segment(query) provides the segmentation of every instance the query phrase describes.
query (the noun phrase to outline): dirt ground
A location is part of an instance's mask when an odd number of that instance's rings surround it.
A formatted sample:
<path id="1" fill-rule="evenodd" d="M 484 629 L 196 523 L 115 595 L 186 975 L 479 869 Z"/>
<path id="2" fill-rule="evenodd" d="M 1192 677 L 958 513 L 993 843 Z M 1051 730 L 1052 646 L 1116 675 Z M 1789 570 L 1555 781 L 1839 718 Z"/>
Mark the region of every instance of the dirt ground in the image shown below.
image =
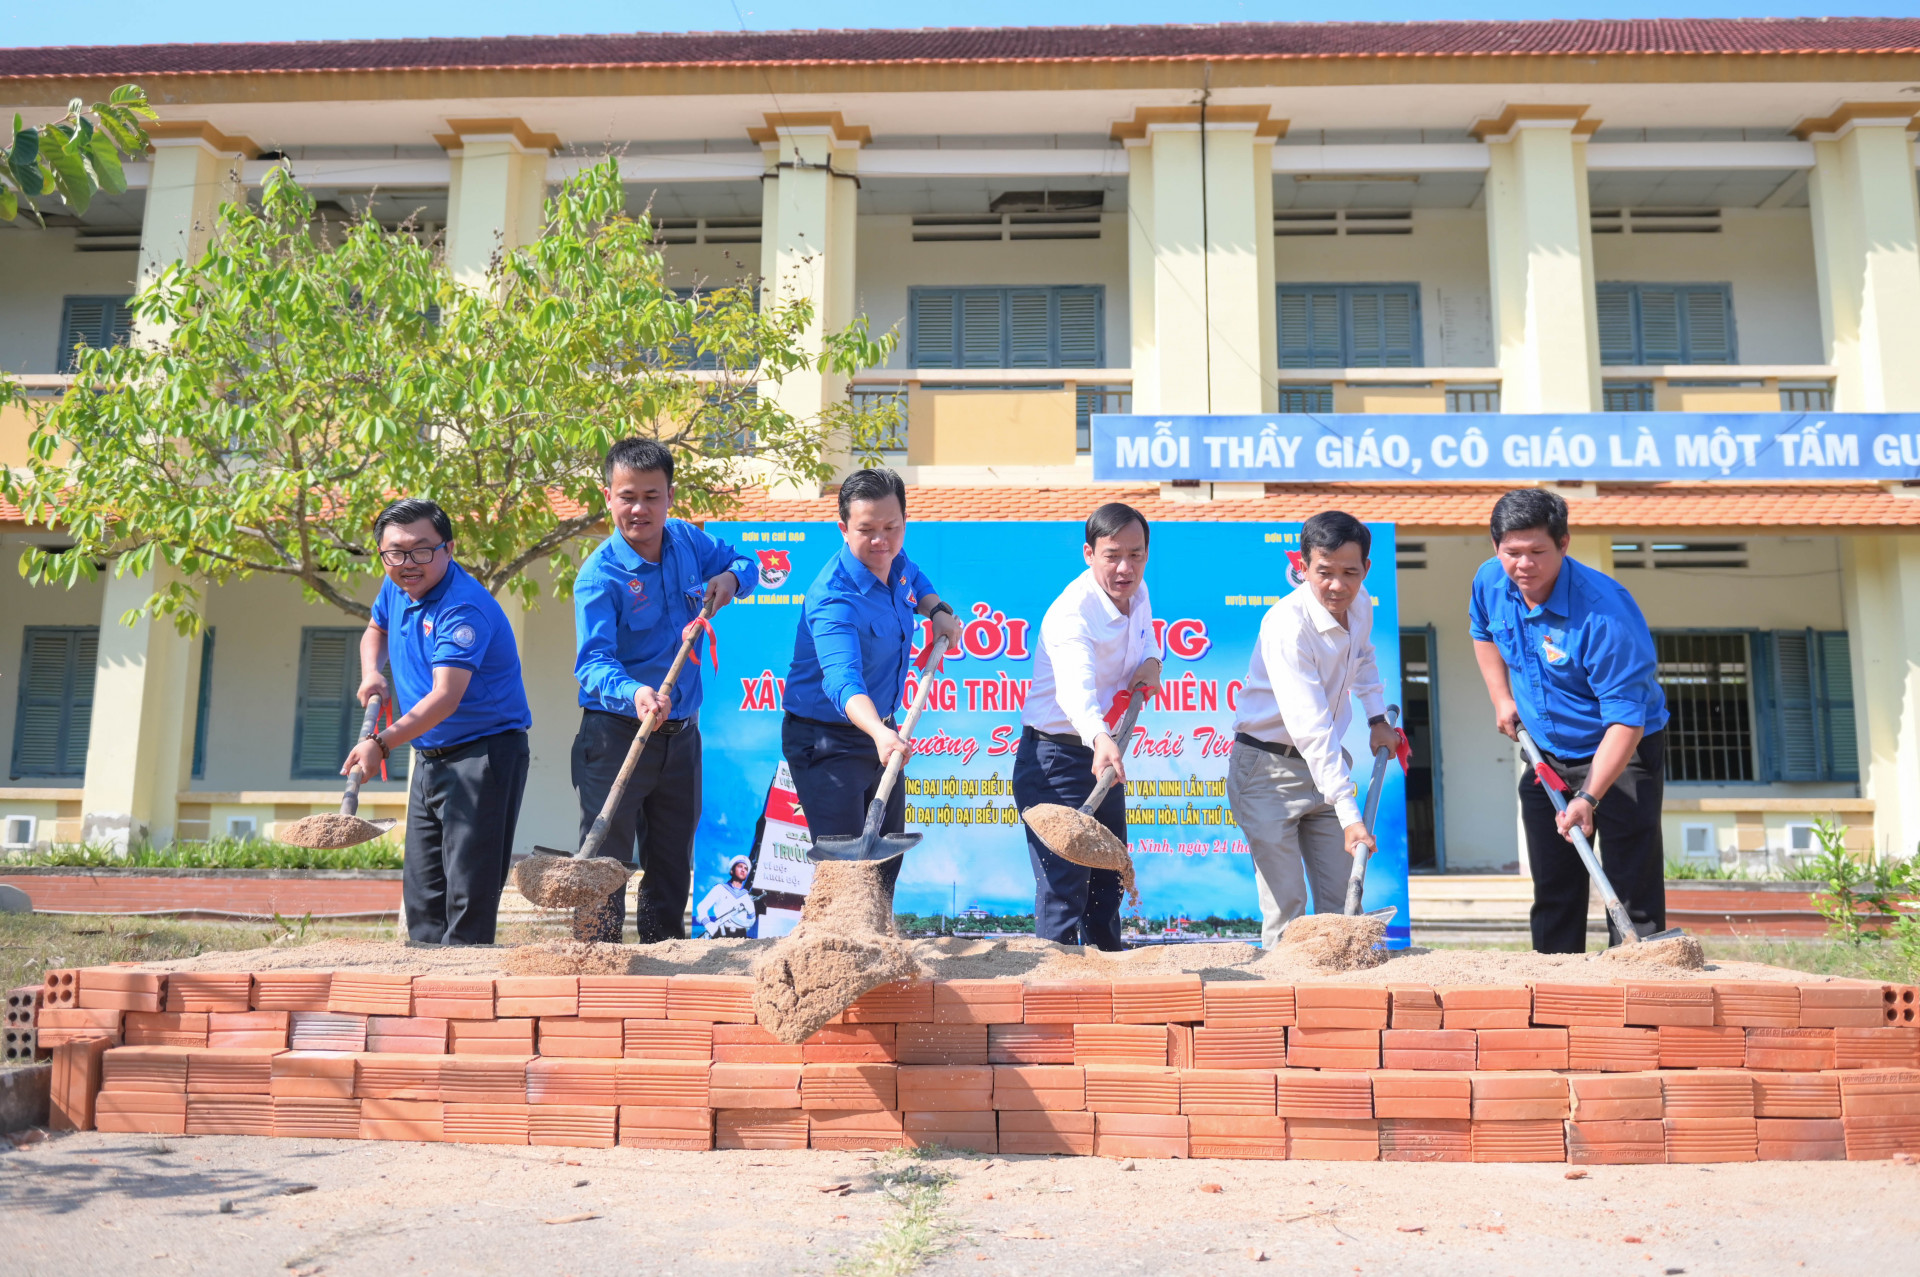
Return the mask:
<path id="1" fill-rule="evenodd" d="M 1662 1274 L 1887 1273 L 1911 1270 L 1919 1235 L 1920 1167 L 1887 1162 L 1594 1168 L 1572 1181 L 1565 1166 L 1138 1161 L 942 1156 L 911 1163 L 916 1172 L 948 1180 L 929 1216 L 938 1249 L 883 1267 L 870 1261 L 905 1213 L 878 1183 L 898 1157 L 826 1152 L 667 1153 L 82 1133 L 0 1154 L 0 1274 L 106 1273 L 408 1277 L 413 1274 L 721 1274 L 907 1272 L 916 1258 L 928 1274 L 1233 1273 L 1522 1274 L 1538 1277 Z"/>

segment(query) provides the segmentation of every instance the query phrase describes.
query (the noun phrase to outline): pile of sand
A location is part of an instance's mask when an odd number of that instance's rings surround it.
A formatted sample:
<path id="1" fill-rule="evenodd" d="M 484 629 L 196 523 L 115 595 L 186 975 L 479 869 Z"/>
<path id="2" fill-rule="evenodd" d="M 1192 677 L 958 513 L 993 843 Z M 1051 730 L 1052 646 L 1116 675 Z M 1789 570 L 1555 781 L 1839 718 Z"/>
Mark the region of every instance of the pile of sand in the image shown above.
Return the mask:
<path id="1" fill-rule="evenodd" d="M 510 974 L 518 976 L 618 975 L 630 974 L 630 947 L 616 944 L 557 940 L 505 949 L 503 965 Z"/>
<path id="2" fill-rule="evenodd" d="M 1282 947 L 1323 971 L 1344 972 L 1376 967 L 1386 960 L 1387 954 L 1383 947 L 1387 921 L 1385 917 L 1321 913 L 1303 915 L 1288 922 L 1281 936 Z"/>
<path id="3" fill-rule="evenodd" d="M 1702 970 L 1706 964 L 1704 951 L 1698 939 L 1691 936 L 1684 935 L 1652 941 L 1642 941 L 1634 944 L 1617 946 L 1605 951 L 1601 956 L 1610 961 L 1636 966 L 1690 970 Z"/>
<path id="4" fill-rule="evenodd" d="M 1121 877 L 1121 884 L 1130 904 L 1137 908 L 1140 902 L 1135 880 L 1133 863 L 1128 847 L 1091 816 L 1072 808 L 1056 804 L 1034 804 L 1022 813 L 1023 820 L 1043 844 L 1069 862 L 1086 867 L 1117 872 Z"/>
<path id="5" fill-rule="evenodd" d="M 367 821 L 355 816 L 335 812 L 312 815 L 276 827 L 275 840 L 293 846 L 324 849 L 338 849 L 357 845 L 382 836 L 392 825 L 392 821 L 377 823 Z"/>
<path id="6" fill-rule="evenodd" d="M 513 870 L 515 886 L 528 901 L 541 908 L 578 910 L 584 907 L 596 909 L 604 905 L 615 892 L 623 891 L 632 871 L 627 865 L 609 857 L 582 858 L 537 853 L 520 860 Z"/>
<path id="7" fill-rule="evenodd" d="M 797 927 L 754 965 L 754 1007 L 761 1026 L 785 1043 L 796 1046 L 874 987 L 914 976 L 920 969 L 911 947 L 894 933 L 890 893 L 883 880 L 884 861 L 824 861 L 816 863 L 813 883 Z"/>

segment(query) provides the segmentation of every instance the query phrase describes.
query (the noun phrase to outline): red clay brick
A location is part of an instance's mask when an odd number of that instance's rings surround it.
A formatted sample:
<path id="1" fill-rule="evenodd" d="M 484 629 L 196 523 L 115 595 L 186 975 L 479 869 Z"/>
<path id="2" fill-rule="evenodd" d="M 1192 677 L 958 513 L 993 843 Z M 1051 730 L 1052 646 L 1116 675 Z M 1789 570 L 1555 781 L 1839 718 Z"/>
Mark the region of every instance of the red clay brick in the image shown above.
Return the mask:
<path id="1" fill-rule="evenodd" d="M 1840 1079 L 1833 1073 L 1762 1072 L 1753 1075 L 1756 1117 L 1767 1119 L 1837 1119 L 1841 1116 Z"/>
<path id="2" fill-rule="evenodd" d="M 1466 1120 L 1472 1116 L 1472 1082 L 1469 1074 L 1427 1071 L 1382 1070 L 1371 1074 L 1373 1115 L 1380 1118 Z"/>
<path id="3" fill-rule="evenodd" d="M 285 1047 L 289 1045 L 290 1024 L 289 1013 L 282 1011 L 246 1011 L 242 1012 L 209 1012 L 208 1046 L 213 1049 L 225 1049 L 255 1047 Z"/>
<path id="4" fill-rule="evenodd" d="M 1755 1115 L 1756 1096 L 1752 1075 L 1744 1071 L 1728 1070 L 1662 1072 L 1664 1116 L 1669 1119 L 1752 1119 Z"/>
<path id="5" fill-rule="evenodd" d="M 1295 987 L 1296 1026 L 1301 1029 L 1367 1029 L 1382 1030 L 1388 1027 L 1390 995 L 1386 988 L 1354 985 L 1300 985 Z"/>
<path id="6" fill-rule="evenodd" d="M 1675 981 L 1660 982 L 1628 982 L 1624 984 L 1626 1021 L 1629 1025 L 1650 1027 L 1679 1026 L 1704 1027 L 1714 1025 L 1715 1001 L 1711 984 Z"/>
<path id="7" fill-rule="evenodd" d="M 1023 1021 L 1029 1024 L 1111 1023 L 1113 1010 L 1111 981 L 1102 980 L 1074 980 L 1070 981 L 1035 981 L 1023 985 Z"/>
<path id="8" fill-rule="evenodd" d="M 1593 1125 L 1624 1121 L 1641 1121 L 1657 1123 L 1663 1116 L 1663 1089 L 1658 1074 L 1638 1074 L 1574 1074 L 1569 1076 L 1573 1116 L 1578 1123 Z"/>
<path id="9" fill-rule="evenodd" d="M 1665 1160 L 1664 1124 L 1660 1119 L 1648 1120 L 1603 1120 L 1569 1121 L 1566 1125 L 1567 1160 L 1573 1164 L 1592 1165 L 1664 1164 Z"/>
<path id="10" fill-rule="evenodd" d="M 357 1056 L 353 1087 L 354 1097 L 368 1100 L 424 1103 L 441 1101 L 441 1077 L 443 1064 L 449 1058 L 440 1054 L 386 1053 Z"/>
<path id="11" fill-rule="evenodd" d="M 802 1061 L 808 1063 L 897 1063 L 896 1025 L 888 1024 L 867 1025 L 827 1025 L 802 1043 Z M 993 1037 L 990 1029 L 988 1054 L 993 1054 Z"/>
<path id="12" fill-rule="evenodd" d="M 160 974 L 135 972 L 114 968 L 85 968 L 78 972 L 77 1006 L 86 1009 L 113 1009 L 142 1012 L 158 1012 L 164 1009 L 166 977 Z"/>
<path id="13" fill-rule="evenodd" d="M 1247 1160 L 1285 1160 L 1288 1155 L 1285 1119 L 1279 1117 L 1192 1115 L 1189 1119 L 1189 1156 L 1196 1158 Z"/>
<path id="14" fill-rule="evenodd" d="M 1920 1155 L 1920 1116 L 1884 1116 L 1880 1117 L 1843 1117 L 1844 1140 L 1848 1160 L 1879 1160 L 1892 1157 L 1896 1153 Z"/>
<path id="15" fill-rule="evenodd" d="M 193 1051 L 188 1058 L 187 1093 L 230 1095 L 269 1095 L 272 1072 L 272 1059 L 280 1052 L 273 1048 L 213 1049 Z"/>
<path id="16" fill-rule="evenodd" d="M 531 1115 L 529 1105 L 504 1103 L 448 1103 L 443 1106 L 443 1137 L 446 1142 L 524 1146 L 529 1143 Z"/>
<path id="17" fill-rule="evenodd" d="M 1508 1029 L 1529 1027 L 1531 1011 L 1531 991 L 1524 986 L 1462 986 L 1438 988 L 1437 992 L 1443 1004 L 1443 1029 Z"/>
<path id="18" fill-rule="evenodd" d="M 275 1098 L 345 1100 L 353 1097 L 357 1057 L 350 1053 L 293 1051 L 276 1053 L 272 1058 L 269 1091 Z"/>
<path id="19" fill-rule="evenodd" d="M 1889 1026 L 1920 1027 L 1920 986 L 1882 984 L 1884 1023 Z"/>
<path id="20" fill-rule="evenodd" d="M 1101 1113 L 1176 1114 L 1181 1112 L 1179 1072 L 1171 1068 L 1141 1066 L 1096 1064 L 1085 1067 L 1085 1102 L 1088 1110 Z"/>
<path id="21" fill-rule="evenodd" d="M 1094 1151 L 1096 1156 L 1115 1158 L 1183 1159 L 1189 1156 L 1189 1119 L 1179 1115 L 1131 1112 L 1098 1112 L 1095 1118 Z"/>
<path id="22" fill-rule="evenodd" d="M 1745 1063 L 1746 1038 L 1744 1029 L 1733 1026 L 1662 1026 L 1658 1029 L 1660 1045 L 1660 1065 L 1662 1069 L 1701 1068 L 1743 1068 Z"/>
<path id="23" fill-rule="evenodd" d="M 1757 1123 L 1754 1118 L 1710 1117 L 1706 1118 L 1667 1118 L 1664 1123 L 1667 1162 L 1675 1164 L 1758 1161 Z"/>
<path id="24" fill-rule="evenodd" d="M 449 1021 L 450 1053 L 454 1055 L 483 1055 L 526 1056 L 534 1054 L 535 1031 L 533 1018 L 514 1018 L 489 1021 Z"/>
<path id="25" fill-rule="evenodd" d="M 245 1012 L 251 1008 L 253 978 L 250 973 L 173 972 L 169 974 L 166 1010 L 173 1012 Z"/>
<path id="26" fill-rule="evenodd" d="M 328 1011 L 345 1014 L 407 1016 L 412 1015 L 412 977 L 407 975 L 379 973 L 356 970 L 341 970 L 333 973 L 326 1007 Z"/>
<path id="27" fill-rule="evenodd" d="M 415 1015 L 447 1019 L 486 1020 L 496 1018 L 494 981 L 490 978 L 423 977 L 415 977 L 413 989 Z"/>
<path id="28" fill-rule="evenodd" d="M 892 1110 L 897 1108 L 897 1065 L 889 1063 L 849 1064 L 818 1063 L 802 1065 L 800 1086 L 802 1107 L 809 1110 L 838 1111 Z"/>
<path id="29" fill-rule="evenodd" d="M 618 1140 L 622 1147 L 692 1151 L 705 1151 L 714 1148 L 714 1117 L 711 1109 L 629 1106 L 623 1104 L 618 1111 Z"/>
<path id="30" fill-rule="evenodd" d="M 1472 1158 L 1476 1163 L 1564 1162 L 1568 1160 L 1564 1119 L 1528 1120 L 1476 1120 L 1470 1123 Z"/>
<path id="31" fill-rule="evenodd" d="M 669 977 L 667 1019 L 739 1023 L 754 1023 L 757 1018 L 752 1006 L 753 980 L 747 977 L 691 975 L 679 974 Z"/>
<path id="32" fill-rule="evenodd" d="M 1273 1071 L 1251 1069 L 1239 1070 L 1179 1069 L 1179 1103 L 1181 1112 L 1188 1115 L 1231 1116 L 1273 1116 L 1275 1112 L 1275 1080 Z"/>
<path id="33" fill-rule="evenodd" d="M 274 1135 L 280 1138 L 317 1138 L 358 1139 L 361 1101 L 348 1097 L 327 1097 L 312 1095 L 276 1096 L 272 1098 Z"/>
<path id="34" fill-rule="evenodd" d="M 1303 1023 L 1287 1029 L 1288 1047 L 1287 1064 L 1289 1068 L 1370 1069 L 1379 1067 L 1381 1062 L 1380 1045 L 1383 1030 L 1367 1028 L 1316 1027 Z M 1303 1020 L 1309 1012 L 1303 1007 L 1301 1013 Z"/>
<path id="35" fill-rule="evenodd" d="M 1073 1026 L 1074 1038 L 1072 1062 L 1076 1064 L 1122 1064 L 1164 1066 L 1168 1064 L 1168 1038 L 1163 1025 L 1090 1024 Z"/>
<path id="36" fill-rule="evenodd" d="M 1009 1025 L 994 1025 L 988 1027 L 988 1062 L 994 1064 L 1069 1064 L 1074 1062 L 1075 1026 L 1070 1024 L 1024 1024 L 1019 1026 Z"/>
<path id="37" fill-rule="evenodd" d="M 1622 986 L 1601 984 L 1536 983 L 1532 987 L 1533 1002 L 1532 1021 L 1535 1025 L 1567 1027 L 1578 1025 L 1593 1027 L 1625 1027 L 1625 991 Z"/>
<path id="38" fill-rule="evenodd" d="M 352 1052 L 365 1050 L 368 1016 L 326 1012 L 296 1011 L 289 1013 L 289 1045 L 299 1050 L 344 1051 Z"/>
<path id="39" fill-rule="evenodd" d="M 271 1137 L 276 1133 L 272 1098 L 264 1094 L 189 1094 L 186 1102 L 184 1133 L 190 1135 L 239 1135 Z"/>
<path id="40" fill-rule="evenodd" d="M 1381 1034 L 1382 1066 L 1389 1069 L 1470 1071 L 1477 1067 L 1478 1034 L 1472 1029 L 1388 1029 Z"/>
<path id="41" fill-rule="evenodd" d="M 1908 1070 L 1869 1070 L 1838 1072 L 1842 1101 L 1843 1118 L 1902 1117 L 1920 1114 L 1920 1073 Z"/>
<path id="42" fill-rule="evenodd" d="M 996 1115 L 990 1111 L 919 1111 L 907 1110 L 902 1113 L 904 1142 L 911 1148 L 938 1146 L 974 1152 L 991 1154 L 998 1151 Z"/>
<path id="43" fill-rule="evenodd" d="M 95 1097 L 94 1130 L 117 1133 L 185 1134 L 187 1096 L 184 1092 L 170 1093 L 151 1091 L 119 1091 L 102 1089 Z"/>
<path id="44" fill-rule="evenodd" d="M 1286 1066 L 1285 1028 L 1277 1026 L 1219 1026 L 1210 1024 L 1194 1029 L 1193 1067 L 1210 1069 L 1278 1069 Z"/>
<path id="45" fill-rule="evenodd" d="M 1472 1160 L 1471 1123 L 1463 1118 L 1421 1118 L 1384 1118 L 1379 1121 L 1378 1140 L 1380 1160 L 1398 1162 L 1468 1162 Z"/>
<path id="46" fill-rule="evenodd" d="M 798 1044 L 790 1045 L 782 1042 L 757 1024 L 716 1023 L 712 1027 L 712 1058 L 717 1063 L 803 1063 L 805 1059 L 803 1047 Z"/>
<path id="47" fill-rule="evenodd" d="M 1537 1028 L 1533 1029 L 1479 1029 L 1478 1069 L 1484 1071 L 1547 1069 L 1564 1069 L 1568 1067 L 1567 1032 L 1566 1028 Z"/>
<path id="48" fill-rule="evenodd" d="M 495 980 L 495 1018 L 576 1017 L 578 1012 L 578 976 L 536 976 L 532 977 L 502 977 Z"/>
<path id="49" fill-rule="evenodd" d="M 1010 1065 L 993 1067 L 992 1107 L 998 1111 L 1079 1111 L 1085 1109 L 1085 1071 L 1082 1067 L 1067 1065 Z"/>
<path id="50" fill-rule="evenodd" d="M 897 1108 L 903 1111 L 991 1111 L 994 1083 L 994 1068 L 983 1065 L 939 1066 L 902 1064 L 896 1069 Z"/>
<path id="51" fill-rule="evenodd" d="M 418 1016 L 400 1017 L 370 1016 L 367 1025 L 367 1049 L 371 1052 L 396 1052 L 414 1054 L 446 1054 L 449 1036 L 448 1022 L 445 1018 Z"/>
<path id="52" fill-rule="evenodd" d="M 1379 1161 L 1379 1122 L 1374 1119 L 1338 1119 L 1288 1116 L 1287 1120 L 1288 1152 L 1291 1160 L 1338 1161 Z"/>
<path id="53" fill-rule="evenodd" d="M 1843 1123 L 1840 1119 L 1778 1118 L 1762 1118 L 1757 1120 L 1757 1158 L 1762 1161 L 1841 1161 L 1847 1158 Z"/>
<path id="54" fill-rule="evenodd" d="M 78 980 L 78 969 L 50 969 L 46 973 L 42 987 L 43 1007 L 69 1009 L 77 1008 Z"/>
<path id="55" fill-rule="evenodd" d="M 931 981 L 910 981 L 881 985 L 863 995 L 833 1022 L 850 1024 L 879 1023 L 931 1023 L 933 1019 L 933 990 Z"/>
<path id="56" fill-rule="evenodd" d="M 514 1057 L 482 1056 L 448 1056 L 443 1059 L 440 1077 L 441 1099 L 447 1103 L 483 1107 L 515 1106 L 524 1107 L 527 1103 L 526 1070 L 533 1057 L 529 1055 Z"/>
<path id="57" fill-rule="evenodd" d="M 534 1105 L 529 1108 L 529 1145 L 541 1146 L 612 1148 L 616 1143 L 617 1109 L 612 1106 L 551 1105 Z"/>
<path id="58" fill-rule="evenodd" d="M 800 1108 L 800 1082 L 803 1064 L 717 1064 L 712 1065 L 709 1081 L 712 1106 L 717 1109 L 759 1109 Z"/>
<path id="59" fill-rule="evenodd" d="M 323 971 L 263 971 L 254 973 L 253 1007 L 258 1010 L 326 1012 L 330 992 L 332 973 Z"/>
<path id="60" fill-rule="evenodd" d="M 1204 981 L 1203 986 L 1203 1013 L 1206 1027 L 1210 1029 L 1267 1029 L 1291 1026 L 1297 1021 L 1293 986 L 1265 981 Z"/>
<path id="61" fill-rule="evenodd" d="M 358 1138 L 365 1140 L 393 1140 L 423 1142 L 441 1142 L 444 1138 L 444 1105 L 436 1101 L 379 1098 L 362 1100 Z"/>
<path id="62" fill-rule="evenodd" d="M 1155 978 L 1115 980 L 1112 985 L 1113 1019 L 1116 1024 L 1199 1023 L 1205 1018 L 1201 979 L 1197 974 Z"/>
<path id="63" fill-rule="evenodd" d="M 1812 1071 L 1834 1067 L 1833 1029 L 1769 1028 L 1748 1028 L 1744 1066 L 1749 1070 Z"/>
<path id="64" fill-rule="evenodd" d="M 1472 1095 L 1472 1117 L 1475 1122 L 1499 1122 L 1564 1121 L 1571 1116 L 1569 1080 L 1562 1074 L 1520 1071 L 1516 1072 L 1478 1073 L 1471 1075 Z"/>
<path id="65" fill-rule="evenodd" d="M 1740 981 L 1714 984 L 1716 1025 L 1750 1028 L 1797 1028 L 1799 1023 L 1798 989 L 1794 985 L 1768 982 Z"/>
<path id="66" fill-rule="evenodd" d="M 99 1038 L 117 1045 L 124 1039 L 124 1012 L 116 1009 L 83 1009 L 69 1005 L 58 1007 L 45 1005 L 36 1013 L 36 1028 L 39 1045 L 49 1049 L 70 1043 Z"/>
<path id="67" fill-rule="evenodd" d="M 663 976 L 614 975 L 593 975 L 578 977 L 578 1014 L 581 1018 L 622 1020 L 629 1019 L 666 1020 L 668 979 Z"/>
<path id="68" fill-rule="evenodd" d="M 668 1059 L 625 1059 L 616 1064 L 617 1101 L 620 1105 L 647 1108 L 711 1108 L 710 1071 L 712 1066 L 705 1061 Z"/>
<path id="69" fill-rule="evenodd" d="M 1322 1072 L 1290 1069 L 1277 1074 L 1277 1115 L 1285 1118 L 1352 1119 L 1371 1118 L 1373 1114 L 1371 1076 L 1363 1072 Z"/>
<path id="70" fill-rule="evenodd" d="M 630 1019 L 623 1021 L 623 1054 L 629 1058 L 680 1059 L 710 1061 L 712 1054 L 712 1032 L 710 1024 L 700 1022 Z"/>
<path id="71" fill-rule="evenodd" d="M 1164 1027 L 1167 1047 L 1166 1064 L 1177 1069 L 1193 1068 L 1194 1064 L 1194 1040 L 1195 1026 L 1184 1024 L 1171 1024 Z"/>
<path id="72" fill-rule="evenodd" d="M 624 1022 L 616 1019 L 588 1019 L 576 1017 L 541 1016 L 538 1021 L 538 1051 L 539 1055 L 577 1058 L 620 1059 L 624 1052 Z"/>
<path id="73" fill-rule="evenodd" d="M 1836 981 L 1824 984 L 1799 986 L 1799 1026 L 1805 1028 L 1877 1028 L 1885 1025 L 1882 986 L 1871 982 Z"/>
<path id="74" fill-rule="evenodd" d="M 901 1023 L 896 1030 L 896 1053 L 901 1064 L 926 1065 L 986 1065 L 988 1061 L 988 1025 Z"/>
<path id="75" fill-rule="evenodd" d="M 172 1046 L 206 1048 L 208 1033 L 208 1014 L 204 1012 L 126 1012 L 123 1024 L 124 1037 L 127 1045 Z"/>
<path id="76" fill-rule="evenodd" d="M 902 1114 L 896 1111 L 829 1112 L 816 1110 L 807 1112 L 810 1147 L 839 1151 L 883 1151 L 907 1147 Z"/>
<path id="77" fill-rule="evenodd" d="M 1440 1030 L 1443 1026 L 1443 1013 L 1436 990 L 1426 985 L 1408 985 L 1404 986 L 1389 986 L 1390 1000 L 1389 1028 L 1403 1030 Z"/>
<path id="78" fill-rule="evenodd" d="M 1834 1029 L 1834 1067 L 1840 1069 L 1859 1069 L 1920 1068 L 1920 1028 L 1890 1027 Z"/>
<path id="79" fill-rule="evenodd" d="M 103 1058 L 110 1045 L 103 1037 L 67 1042 L 52 1048 L 49 1125 L 52 1130 L 94 1130 L 95 1098 L 102 1086 Z"/>
<path id="80" fill-rule="evenodd" d="M 190 1049 L 165 1046 L 125 1046 L 109 1049 L 103 1058 L 103 1088 L 120 1092 L 141 1091 L 185 1093 Z"/>
<path id="81" fill-rule="evenodd" d="M 526 1072 L 528 1102 L 533 1105 L 592 1106 L 615 1106 L 618 1102 L 618 1070 L 622 1060 L 537 1057 L 529 1062 Z"/>
<path id="82" fill-rule="evenodd" d="M 1659 1037 L 1657 1029 L 1646 1027 L 1598 1027 L 1578 1025 L 1568 1028 L 1568 1067 L 1577 1070 L 1596 1070 L 1606 1072 L 1637 1072 L 1654 1070 L 1659 1067 Z"/>
<path id="83" fill-rule="evenodd" d="M 1094 1151 L 1096 1115 L 1089 1112 L 1047 1111 L 1004 1111 L 998 1114 L 998 1151 L 1003 1154 L 1091 1156 Z"/>
<path id="84" fill-rule="evenodd" d="M 1006 979 L 959 979 L 934 981 L 934 1022 L 942 1024 L 971 1024 L 982 1025 L 1024 1022 L 1024 990 L 1019 982 Z"/>

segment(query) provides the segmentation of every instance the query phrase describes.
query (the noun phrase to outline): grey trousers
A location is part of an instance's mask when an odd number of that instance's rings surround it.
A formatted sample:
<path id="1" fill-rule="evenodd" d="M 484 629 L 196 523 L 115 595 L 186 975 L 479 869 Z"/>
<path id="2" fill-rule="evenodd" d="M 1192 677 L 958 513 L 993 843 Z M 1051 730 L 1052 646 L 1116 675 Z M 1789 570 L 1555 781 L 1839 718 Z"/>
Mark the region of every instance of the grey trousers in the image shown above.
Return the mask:
<path id="1" fill-rule="evenodd" d="M 1230 759 L 1227 781 L 1229 803 L 1249 845 L 1254 862 L 1262 916 L 1262 944 L 1270 948 L 1277 943 L 1283 925 L 1308 911 L 1308 882 L 1310 878 L 1314 912 L 1341 911 L 1353 860 L 1345 851 L 1343 830 L 1333 806 L 1322 798 L 1304 761 L 1274 754 L 1235 742 Z"/>

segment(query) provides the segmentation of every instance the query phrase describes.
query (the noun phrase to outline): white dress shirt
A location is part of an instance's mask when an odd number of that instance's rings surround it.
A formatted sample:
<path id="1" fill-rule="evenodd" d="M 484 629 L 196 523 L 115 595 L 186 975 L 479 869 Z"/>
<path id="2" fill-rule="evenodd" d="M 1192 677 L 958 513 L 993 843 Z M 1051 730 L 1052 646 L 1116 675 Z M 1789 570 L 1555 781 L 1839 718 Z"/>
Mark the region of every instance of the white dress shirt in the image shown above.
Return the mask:
<path id="1" fill-rule="evenodd" d="M 1371 600 L 1363 589 L 1348 611 L 1345 628 L 1319 603 L 1305 583 L 1271 607 L 1263 619 L 1244 688 L 1239 695 L 1235 731 L 1266 742 L 1291 745 L 1298 750 L 1323 798 L 1333 804 L 1343 827 L 1361 821 L 1356 787 L 1340 743 L 1352 721 L 1352 699 L 1358 696 L 1369 718 L 1385 713 L 1384 693 L 1371 640 Z"/>
<path id="2" fill-rule="evenodd" d="M 1088 570 L 1075 579 L 1050 606 L 1041 625 L 1032 681 L 1023 712 L 1023 725 L 1051 734 L 1077 735 L 1089 749 L 1099 734 L 1109 731 L 1104 718 L 1116 694 L 1128 689 L 1131 676 L 1143 660 L 1162 655 L 1155 636 L 1147 586 L 1142 581 L 1131 600 L 1128 614 L 1121 614 Z"/>

